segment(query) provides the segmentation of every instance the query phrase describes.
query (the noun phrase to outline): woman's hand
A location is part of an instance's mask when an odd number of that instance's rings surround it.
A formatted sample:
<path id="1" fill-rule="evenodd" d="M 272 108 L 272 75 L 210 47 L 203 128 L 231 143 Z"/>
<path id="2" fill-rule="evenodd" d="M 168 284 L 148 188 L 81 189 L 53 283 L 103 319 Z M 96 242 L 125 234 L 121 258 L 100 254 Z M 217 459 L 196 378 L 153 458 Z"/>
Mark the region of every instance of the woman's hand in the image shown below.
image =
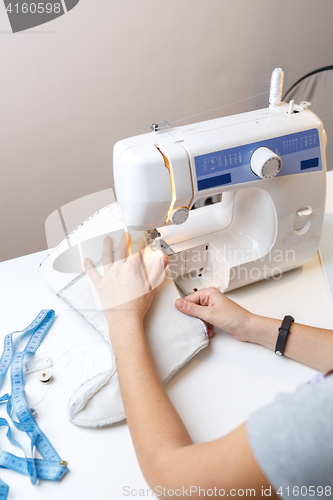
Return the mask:
<path id="1" fill-rule="evenodd" d="M 114 262 L 112 257 L 113 245 L 111 236 L 105 238 L 103 246 L 102 260 L 104 271 L 103 279 L 98 272 L 89 258 L 85 259 L 84 266 L 90 279 L 96 288 L 101 301 L 106 318 L 109 324 L 110 334 L 129 321 L 141 324 L 152 302 L 154 290 L 158 284 L 169 259 L 165 255 L 156 261 L 148 275 L 143 259 L 144 241 L 140 239 L 130 246 L 130 235 L 125 232 L 117 248 Z M 129 256 L 129 247 L 132 251 Z"/>
<path id="2" fill-rule="evenodd" d="M 203 320 L 207 323 L 209 336 L 213 337 L 213 326 L 225 331 L 241 341 L 251 341 L 249 338 L 250 326 L 254 317 L 254 315 L 226 297 L 214 287 L 211 287 L 194 293 L 186 297 L 185 300 L 177 299 L 175 304 L 177 309 L 185 314 L 197 317 Z"/>

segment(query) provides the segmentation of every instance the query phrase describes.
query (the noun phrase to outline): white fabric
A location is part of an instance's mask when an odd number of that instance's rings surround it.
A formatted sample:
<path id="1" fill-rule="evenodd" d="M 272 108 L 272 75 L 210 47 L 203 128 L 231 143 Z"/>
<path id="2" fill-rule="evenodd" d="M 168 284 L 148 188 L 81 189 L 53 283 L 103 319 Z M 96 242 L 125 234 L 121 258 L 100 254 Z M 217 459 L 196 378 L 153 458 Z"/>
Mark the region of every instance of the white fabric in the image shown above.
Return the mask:
<path id="1" fill-rule="evenodd" d="M 112 231 L 119 231 L 122 225 L 117 204 L 113 204 L 100 211 L 80 226 L 65 240 L 41 263 L 40 271 L 54 289 L 59 297 L 76 310 L 103 336 L 110 350 L 111 357 L 110 370 L 99 374 L 86 381 L 70 398 L 68 406 L 69 419 L 76 425 L 87 427 L 99 427 L 119 421 L 125 418 L 112 348 L 108 335 L 108 326 L 100 304 L 99 298 L 86 273 L 61 273 L 53 268 L 54 261 L 66 250 L 72 250 L 74 245 L 93 237 L 107 233 L 112 235 Z M 198 352 L 209 344 L 205 325 L 200 320 L 186 316 L 175 309 L 174 302 L 180 296 L 176 286 L 167 272 L 166 277 L 156 290 L 153 303 L 145 319 L 144 327 L 150 351 L 161 382 L 165 385 L 173 374 Z M 145 249 L 145 259 L 148 269 L 157 255 L 149 249 Z M 101 256 L 101 247 L 93 249 L 95 254 Z M 97 237 L 98 244 L 102 245 L 102 239 Z"/>

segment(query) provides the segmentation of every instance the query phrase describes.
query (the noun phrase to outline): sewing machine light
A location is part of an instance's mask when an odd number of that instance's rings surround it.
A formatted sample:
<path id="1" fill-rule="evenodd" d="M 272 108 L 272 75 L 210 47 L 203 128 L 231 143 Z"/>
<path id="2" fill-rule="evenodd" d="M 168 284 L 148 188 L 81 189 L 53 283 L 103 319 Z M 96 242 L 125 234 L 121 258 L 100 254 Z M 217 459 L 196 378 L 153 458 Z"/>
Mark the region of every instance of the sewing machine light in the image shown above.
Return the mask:
<path id="1" fill-rule="evenodd" d="M 181 168 L 177 170 L 172 167 L 172 163 L 167 155 L 157 143 L 155 146 L 162 156 L 164 160 L 165 166 L 169 173 L 171 190 L 171 202 L 164 225 L 171 223 L 175 225 L 180 225 L 186 222 L 189 216 L 189 211 L 193 197 L 192 179 L 188 177 L 189 172 L 188 168 L 185 168 L 185 177 L 182 176 Z M 180 192 L 185 187 L 187 191 L 187 199 L 188 205 L 186 206 L 182 204 L 178 206 L 179 200 L 179 196 L 177 199 L 177 192 Z M 176 178 L 178 187 L 176 190 Z"/>
<path id="2" fill-rule="evenodd" d="M 158 144 L 154 144 L 157 149 L 161 154 L 164 160 L 165 166 L 169 173 L 170 178 L 171 194 L 171 202 L 167 217 L 165 223 L 166 225 L 170 219 L 170 216 L 173 210 L 176 200 L 175 185 L 174 180 L 173 173 L 171 169 L 169 160 L 168 158 L 163 152 Z"/>

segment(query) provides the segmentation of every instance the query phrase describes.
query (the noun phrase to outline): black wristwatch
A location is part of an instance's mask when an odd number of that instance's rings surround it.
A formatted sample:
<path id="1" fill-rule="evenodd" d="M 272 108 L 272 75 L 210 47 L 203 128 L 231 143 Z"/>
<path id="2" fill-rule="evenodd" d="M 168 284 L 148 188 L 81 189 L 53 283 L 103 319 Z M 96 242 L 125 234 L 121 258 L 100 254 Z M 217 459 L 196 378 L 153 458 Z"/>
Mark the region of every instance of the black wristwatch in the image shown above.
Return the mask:
<path id="1" fill-rule="evenodd" d="M 294 322 L 294 318 L 292 316 L 288 315 L 286 316 L 285 316 L 282 322 L 281 326 L 278 330 L 279 332 L 276 344 L 275 350 L 275 354 L 279 356 L 283 356 L 284 354 L 285 346 L 288 335 L 290 331 L 290 327 L 292 322 Z"/>

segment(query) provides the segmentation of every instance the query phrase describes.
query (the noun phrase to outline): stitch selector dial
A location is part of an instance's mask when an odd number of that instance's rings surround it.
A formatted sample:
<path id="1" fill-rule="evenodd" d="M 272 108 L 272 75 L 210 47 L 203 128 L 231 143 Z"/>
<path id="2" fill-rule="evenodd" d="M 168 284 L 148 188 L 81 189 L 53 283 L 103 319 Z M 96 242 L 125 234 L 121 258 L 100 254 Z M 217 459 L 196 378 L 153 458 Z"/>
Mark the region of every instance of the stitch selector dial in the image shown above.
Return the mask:
<path id="1" fill-rule="evenodd" d="M 260 147 L 256 149 L 252 155 L 250 162 L 251 169 L 255 174 L 261 178 L 265 179 L 269 179 L 275 177 L 281 169 L 282 163 L 281 158 L 267 147 Z"/>

